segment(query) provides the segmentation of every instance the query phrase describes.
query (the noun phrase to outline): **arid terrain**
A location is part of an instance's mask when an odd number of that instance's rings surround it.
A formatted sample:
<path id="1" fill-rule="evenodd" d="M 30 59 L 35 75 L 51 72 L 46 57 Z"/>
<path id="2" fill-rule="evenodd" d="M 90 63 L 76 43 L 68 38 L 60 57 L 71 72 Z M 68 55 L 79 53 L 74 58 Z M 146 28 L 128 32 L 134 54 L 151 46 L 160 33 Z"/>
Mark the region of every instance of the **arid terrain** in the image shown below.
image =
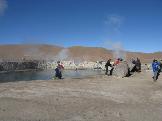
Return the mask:
<path id="1" fill-rule="evenodd" d="M 0 0 L 0 121 L 162 121 L 162 0 Z"/>
<path id="2" fill-rule="evenodd" d="M 74 79 L 66 78 L 62 80 L 46 80 L 28 81 L 12 82 L 0 83 L 0 121 L 162 121 L 162 76 L 160 76 L 157 82 L 153 82 L 152 77 L 152 71 L 144 71 L 140 73 L 136 73 L 130 77 L 120 78 L 102 75 L 98 75 L 90 77 L 83 79 Z"/>
<path id="3" fill-rule="evenodd" d="M 62 47 L 50 45 L 27 45 L 23 44 L 25 45 L 0 45 L 0 58 L 3 59 L 12 59 L 31 58 L 35 58 L 48 59 L 52 59 L 64 48 Z M 76 46 L 72 46 L 74 47 L 67 48 L 69 52 L 68 54 L 69 58 L 78 58 L 84 60 L 92 61 L 103 60 L 105 61 L 109 59 L 109 58 L 113 58 L 112 50 L 108 50 L 104 48 L 94 47 L 88 47 Z M 151 63 L 154 58 L 162 60 L 162 52 L 149 53 L 131 52 L 126 52 L 126 59 L 129 60 L 133 57 L 135 58 L 139 57 L 143 63 Z"/>
<path id="4" fill-rule="evenodd" d="M 152 71 L 141 70 L 143 71 L 140 73 L 134 73 L 131 77 L 120 78 L 113 76 L 98 75 L 84 78 L 82 79 L 73 79 L 69 77 L 61 80 L 38 80 L 10 82 L 0 83 L 0 121 L 161 121 L 162 117 L 162 76 L 160 76 L 157 82 L 153 82 L 152 77 Z M 57 59 L 57 55 L 61 52 L 61 56 L 66 56 L 70 58 L 75 58 L 83 60 L 94 61 L 103 60 L 105 61 L 110 58 L 113 58 L 112 50 L 108 50 L 104 48 L 92 47 L 85 47 L 77 46 L 64 49 L 64 48 L 56 46 L 46 45 L 0 45 L 0 57 L 1 61 L 7 60 L 24 59 Z M 126 52 L 127 61 L 133 57 L 139 57 L 143 63 L 151 63 L 152 59 L 162 59 L 162 52 L 152 53 L 144 53 Z M 66 51 L 60 51 L 63 49 Z"/>

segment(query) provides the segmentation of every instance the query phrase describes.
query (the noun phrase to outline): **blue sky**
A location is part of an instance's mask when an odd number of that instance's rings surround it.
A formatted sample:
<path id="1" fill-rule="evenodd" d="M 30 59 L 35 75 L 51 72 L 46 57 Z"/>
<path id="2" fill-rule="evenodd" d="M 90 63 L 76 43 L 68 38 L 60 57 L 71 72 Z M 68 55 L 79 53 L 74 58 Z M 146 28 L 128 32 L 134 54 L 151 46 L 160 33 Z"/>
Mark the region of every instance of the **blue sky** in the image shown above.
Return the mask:
<path id="1" fill-rule="evenodd" d="M 158 51 L 162 51 L 162 1 L 160 0 L 0 0 L 0 44 L 14 44 L 35 43 L 39 43 L 54 44 L 67 47 L 76 45 L 87 46 L 93 46 L 111 48 L 112 45 L 116 43 L 121 43 L 125 50 L 131 51 L 152 52 Z"/>

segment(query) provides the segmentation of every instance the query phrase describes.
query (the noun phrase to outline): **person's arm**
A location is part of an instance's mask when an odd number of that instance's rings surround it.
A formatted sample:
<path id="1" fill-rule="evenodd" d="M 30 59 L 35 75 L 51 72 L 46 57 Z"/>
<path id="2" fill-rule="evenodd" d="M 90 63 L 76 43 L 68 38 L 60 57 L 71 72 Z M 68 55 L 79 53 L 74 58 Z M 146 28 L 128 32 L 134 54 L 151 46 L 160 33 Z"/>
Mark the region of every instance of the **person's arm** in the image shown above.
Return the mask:
<path id="1" fill-rule="evenodd" d="M 157 69 L 157 64 L 155 63 L 152 64 L 153 71 L 154 73 Z"/>
<path id="2" fill-rule="evenodd" d="M 61 68 L 64 69 L 64 67 L 65 66 L 61 65 Z"/>
<path id="3" fill-rule="evenodd" d="M 107 64 L 106 62 L 105 67 L 108 67 L 108 63 Z"/>

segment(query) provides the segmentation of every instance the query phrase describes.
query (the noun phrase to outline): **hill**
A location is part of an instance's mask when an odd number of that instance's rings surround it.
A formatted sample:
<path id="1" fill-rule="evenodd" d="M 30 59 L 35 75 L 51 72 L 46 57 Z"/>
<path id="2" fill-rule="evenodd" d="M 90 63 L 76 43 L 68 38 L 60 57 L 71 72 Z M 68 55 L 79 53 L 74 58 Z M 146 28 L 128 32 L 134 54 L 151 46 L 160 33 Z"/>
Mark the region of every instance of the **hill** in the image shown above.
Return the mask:
<path id="1" fill-rule="evenodd" d="M 29 45 L 0 45 L 0 58 L 3 59 L 8 59 L 10 60 L 26 58 L 27 59 L 57 59 L 58 55 L 61 56 L 65 56 L 69 58 L 75 58 L 83 60 L 95 61 L 100 60 L 105 60 L 105 61 L 110 58 L 113 58 L 113 52 L 112 50 L 108 50 L 104 48 L 96 47 L 91 47 L 75 46 L 67 48 L 66 51 L 62 51 L 66 49 L 65 48 L 57 46 L 51 45 L 42 44 L 38 45 L 33 45 L 27 44 Z M 143 63 L 144 63 L 153 62 L 151 61 L 155 58 L 158 59 L 162 59 L 162 52 L 149 53 L 135 52 L 126 52 L 126 59 L 128 60 L 132 58 L 132 57 L 136 58 L 136 57 L 140 58 Z"/>

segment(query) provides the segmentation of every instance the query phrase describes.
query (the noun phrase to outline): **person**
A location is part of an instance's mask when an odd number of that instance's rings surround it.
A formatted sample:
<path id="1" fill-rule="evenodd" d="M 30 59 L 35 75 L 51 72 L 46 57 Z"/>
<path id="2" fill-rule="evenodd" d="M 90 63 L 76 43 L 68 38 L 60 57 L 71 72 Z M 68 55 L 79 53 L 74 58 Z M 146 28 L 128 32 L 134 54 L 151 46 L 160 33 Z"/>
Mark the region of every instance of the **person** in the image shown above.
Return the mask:
<path id="1" fill-rule="evenodd" d="M 160 72 L 162 72 L 162 60 L 159 61 L 160 67 Z"/>
<path id="2" fill-rule="evenodd" d="M 76 73 L 78 70 L 77 66 L 75 69 Z"/>
<path id="3" fill-rule="evenodd" d="M 141 72 L 141 62 L 139 58 L 136 59 L 136 61 L 133 57 L 131 60 L 132 64 L 134 64 L 134 66 L 132 70 L 130 71 L 135 72 Z"/>
<path id="4" fill-rule="evenodd" d="M 151 67 L 147 64 L 145 64 L 145 70 L 149 70 L 150 68 Z"/>
<path id="5" fill-rule="evenodd" d="M 57 66 L 55 70 L 55 77 L 61 79 L 62 77 L 62 75 L 61 70 L 59 66 Z"/>
<path id="6" fill-rule="evenodd" d="M 158 78 L 159 74 L 160 75 L 159 71 L 160 73 L 159 69 L 160 71 L 160 66 L 157 60 L 154 59 L 152 65 L 153 72 L 154 74 L 153 79 L 155 82 Z"/>
<path id="7" fill-rule="evenodd" d="M 62 71 L 64 68 L 63 63 L 61 63 L 61 65 L 59 60 L 57 63 L 58 64 L 55 70 L 55 77 L 59 78 L 60 80 L 62 77 Z"/>
<path id="8" fill-rule="evenodd" d="M 141 72 L 141 62 L 139 58 L 137 58 L 135 65 L 136 66 L 136 70 L 137 72 Z"/>
<path id="9" fill-rule="evenodd" d="M 120 62 L 120 58 L 119 58 L 115 61 L 114 65 L 118 65 Z"/>
<path id="10" fill-rule="evenodd" d="M 134 58 L 131 58 L 131 60 L 132 64 L 136 64 L 136 62 Z"/>
<path id="11" fill-rule="evenodd" d="M 112 70 L 113 70 L 112 66 L 110 62 L 111 62 L 111 59 L 109 59 L 105 65 L 106 70 L 105 75 L 108 75 L 108 71 L 110 71 L 110 75 L 112 75 Z"/>

